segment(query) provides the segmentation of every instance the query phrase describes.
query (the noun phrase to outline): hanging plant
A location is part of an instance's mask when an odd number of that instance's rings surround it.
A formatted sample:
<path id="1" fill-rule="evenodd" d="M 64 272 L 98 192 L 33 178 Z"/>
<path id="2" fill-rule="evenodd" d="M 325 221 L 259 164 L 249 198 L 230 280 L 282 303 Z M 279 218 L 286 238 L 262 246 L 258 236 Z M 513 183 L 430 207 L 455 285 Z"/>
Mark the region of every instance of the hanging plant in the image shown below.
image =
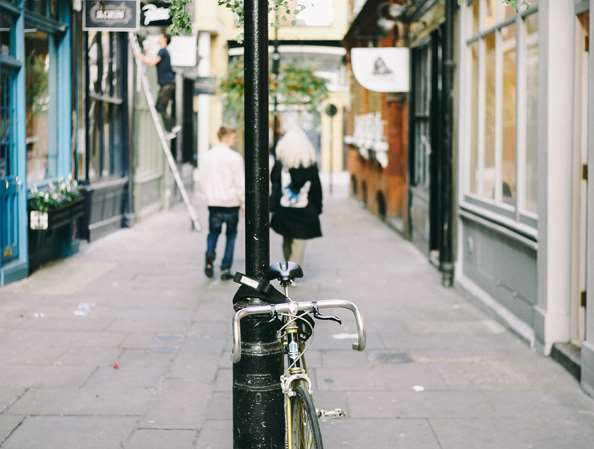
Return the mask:
<path id="1" fill-rule="evenodd" d="M 297 66 L 292 64 L 282 64 L 278 79 L 269 74 L 269 92 L 271 97 L 278 95 L 280 104 L 302 106 L 310 110 L 318 110 L 322 102 L 328 97 L 329 93 L 326 80 L 316 75 L 310 68 Z M 243 115 L 244 101 L 244 66 L 242 58 L 236 58 L 229 66 L 228 75 L 219 85 L 224 98 L 226 108 L 241 116 Z"/>

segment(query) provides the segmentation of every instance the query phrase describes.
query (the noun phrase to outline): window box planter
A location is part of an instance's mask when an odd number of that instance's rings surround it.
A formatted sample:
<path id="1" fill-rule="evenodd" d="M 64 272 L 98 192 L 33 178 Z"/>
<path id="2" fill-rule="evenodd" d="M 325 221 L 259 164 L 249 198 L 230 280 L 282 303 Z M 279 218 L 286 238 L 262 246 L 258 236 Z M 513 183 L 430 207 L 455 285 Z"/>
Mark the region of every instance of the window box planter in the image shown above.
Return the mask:
<path id="1" fill-rule="evenodd" d="M 84 199 L 82 196 L 67 204 L 48 210 L 47 215 L 47 229 L 34 230 L 29 227 L 28 235 L 29 241 L 29 267 L 31 273 L 45 263 L 75 254 L 78 250 L 79 242 L 76 237 L 79 221 L 84 214 Z M 33 203 L 29 202 L 29 212 L 33 211 L 32 204 Z"/>

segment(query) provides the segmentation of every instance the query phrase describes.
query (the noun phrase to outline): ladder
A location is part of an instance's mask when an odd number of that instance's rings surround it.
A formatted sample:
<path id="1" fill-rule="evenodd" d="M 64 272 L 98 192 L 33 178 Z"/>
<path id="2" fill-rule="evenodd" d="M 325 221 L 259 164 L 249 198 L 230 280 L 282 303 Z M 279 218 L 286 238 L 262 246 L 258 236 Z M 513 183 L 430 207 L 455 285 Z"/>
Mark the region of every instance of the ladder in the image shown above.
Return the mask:
<path id="1" fill-rule="evenodd" d="M 140 76 L 141 87 L 147 101 L 150 113 L 159 137 L 160 146 L 179 190 L 191 219 L 192 229 L 197 232 L 202 232 L 202 227 L 199 221 L 195 210 L 190 200 L 180 175 L 176 164 L 171 153 L 169 140 L 166 135 L 155 106 L 155 101 L 150 88 L 144 65 L 139 59 L 134 56 Z M 130 45 L 133 51 L 133 55 L 141 51 L 136 35 L 133 32 L 128 34 Z"/>

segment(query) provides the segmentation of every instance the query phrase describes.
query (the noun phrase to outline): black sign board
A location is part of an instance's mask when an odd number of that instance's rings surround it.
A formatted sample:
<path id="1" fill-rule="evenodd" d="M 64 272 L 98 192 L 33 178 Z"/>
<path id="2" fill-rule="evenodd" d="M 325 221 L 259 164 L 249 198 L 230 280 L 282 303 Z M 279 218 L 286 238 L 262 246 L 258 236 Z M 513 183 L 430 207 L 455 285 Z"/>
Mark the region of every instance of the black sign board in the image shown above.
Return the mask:
<path id="1" fill-rule="evenodd" d="M 217 90 L 217 79 L 214 77 L 197 77 L 194 82 L 194 95 L 215 95 Z"/>
<path id="2" fill-rule="evenodd" d="M 140 16 L 140 0 L 84 0 L 83 23 L 83 30 L 88 31 L 94 30 L 101 31 L 137 31 L 139 26 Z"/>
<path id="3" fill-rule="evenodd" d="M 167 27 L 172 24 L 172 20 L 170 11 L 171 3 L 162 1 L 154 1 L 152 2 L 142 2 L 141 19 L 141 25 L 147 27 L 155 26 L 158 27 Z"/>

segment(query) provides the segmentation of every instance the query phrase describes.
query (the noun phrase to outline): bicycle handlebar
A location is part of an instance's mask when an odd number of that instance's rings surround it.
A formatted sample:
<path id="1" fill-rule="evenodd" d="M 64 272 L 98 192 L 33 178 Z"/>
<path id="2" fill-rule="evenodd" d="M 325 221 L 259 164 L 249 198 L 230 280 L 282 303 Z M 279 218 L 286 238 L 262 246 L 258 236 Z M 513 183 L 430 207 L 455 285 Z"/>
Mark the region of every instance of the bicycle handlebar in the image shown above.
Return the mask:
<path id="1" fill-rule="evenodd" d="M 296 315 L 300 312 L 305 312 L 310 313 L 317 309 L 343 308 L 352 312 L 355 318 L 357 329 L 357 342 L 352 344 L 353 350 L 362 351 L 366 348 L 366 333 L 363 320 L 358 308 L 353 302 L 344 300 L 332 299 L 328 300 L 291 302 L 281 304 L 269 305 L 249 306 L 239 310 L 235 314 L 233 320 L 233 346 L 232 351 L 233 363 L 238 363 L 241 359 L 241 330 L 240 323 L 243 318 L 254 315 L 268 315 L 287 314 Z"/>

